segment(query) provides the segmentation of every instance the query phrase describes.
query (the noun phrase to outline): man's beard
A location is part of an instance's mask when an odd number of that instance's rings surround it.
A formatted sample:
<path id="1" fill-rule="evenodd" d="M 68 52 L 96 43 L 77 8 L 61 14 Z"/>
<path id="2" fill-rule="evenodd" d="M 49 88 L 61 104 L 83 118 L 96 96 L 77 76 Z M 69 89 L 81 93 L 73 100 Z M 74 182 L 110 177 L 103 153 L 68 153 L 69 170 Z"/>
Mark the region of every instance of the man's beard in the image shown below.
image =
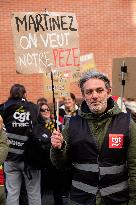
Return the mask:
<path id="1" fill-rule="evenodd" d="M 86 102 L 91 112 L 95 114 L 100 114 L 104 112 L 106 110 L 107 106 L 107 99 L 102 102 L 98 102 L 100 103 L 97 105 L 95 105 L 91 102 L 87 100 L 86 101 Z"/>

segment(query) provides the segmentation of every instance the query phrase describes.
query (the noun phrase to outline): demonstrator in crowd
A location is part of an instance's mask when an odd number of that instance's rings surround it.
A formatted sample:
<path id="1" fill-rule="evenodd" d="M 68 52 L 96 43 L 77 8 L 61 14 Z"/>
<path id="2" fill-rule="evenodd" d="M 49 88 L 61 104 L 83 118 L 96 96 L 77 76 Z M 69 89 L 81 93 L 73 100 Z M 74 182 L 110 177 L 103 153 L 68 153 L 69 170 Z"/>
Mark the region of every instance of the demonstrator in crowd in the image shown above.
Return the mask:
<path id="1" fill-rule="evenodd" d="M 94 71 L 83 74 L 80 80 L 79 84 L 84 101 L 81 105 L 81 114 L 74 117 L 71 117 L 68 125 L 64 129 L 61 135 L 59 130 L 53 132 L 51 142 L 52 142 L 51 155 L 52 164 L 59 168 L 68 164 L 73 166 L 72 184 L 70 194 L 70 204 L 75 205 L 79 204 L 104 205 L 114 204 L 127 205 L 132 205 L 136 204 L 136 124 L 130 117 L 129 113 L 123 113 L 111 97 L 111 88 L 109 79 L 102 73 Z"/>

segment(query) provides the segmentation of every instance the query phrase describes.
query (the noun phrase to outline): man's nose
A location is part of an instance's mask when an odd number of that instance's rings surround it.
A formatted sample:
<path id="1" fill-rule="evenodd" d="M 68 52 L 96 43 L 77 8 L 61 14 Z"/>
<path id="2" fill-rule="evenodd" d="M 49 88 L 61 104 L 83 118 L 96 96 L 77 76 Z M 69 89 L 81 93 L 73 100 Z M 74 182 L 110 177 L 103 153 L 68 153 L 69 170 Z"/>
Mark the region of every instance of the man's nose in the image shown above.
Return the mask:
<path id="1" fill-rule="evenodd" d="M 95 98 L 99 97 L 98 96 L 98 93 L 94 90 L 92 93 L 92 97 Z"/>

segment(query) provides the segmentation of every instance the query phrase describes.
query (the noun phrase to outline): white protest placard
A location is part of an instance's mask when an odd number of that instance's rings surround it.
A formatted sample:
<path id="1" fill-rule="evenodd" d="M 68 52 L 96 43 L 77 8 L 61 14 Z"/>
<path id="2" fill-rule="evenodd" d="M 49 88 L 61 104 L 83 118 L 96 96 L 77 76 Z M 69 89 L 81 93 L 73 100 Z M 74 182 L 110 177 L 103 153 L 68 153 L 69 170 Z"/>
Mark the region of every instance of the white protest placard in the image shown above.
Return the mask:
<path id="1" fill-rule="evenodd" d="M 50 71 L 50 69 L 74 69 L 76 70 L 79 66 L 80 62 L 79 58 L 80 54 L 79 49 L 79 40 L 78 27 L 76 17 L 74 13 L 58 12 L 16 12 L 12 14 L 11 22 L 14 40 L 15 53 L 16 65 L 16 69 L 18 73 L 30 74 L 31 73 L 44 73 Z"/>

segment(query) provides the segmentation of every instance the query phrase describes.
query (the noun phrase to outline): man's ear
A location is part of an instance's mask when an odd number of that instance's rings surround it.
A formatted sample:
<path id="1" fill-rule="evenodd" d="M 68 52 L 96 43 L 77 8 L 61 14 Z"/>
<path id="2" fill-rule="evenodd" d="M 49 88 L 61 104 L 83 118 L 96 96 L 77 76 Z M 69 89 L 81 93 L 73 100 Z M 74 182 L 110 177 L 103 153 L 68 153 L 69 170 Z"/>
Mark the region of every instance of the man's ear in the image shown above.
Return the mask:
<path id="1" fill-rule="evenodd" d="M 83 99 L 85 99 L 85 96 L 83 91 L 82 94 Z"/>
<path id="2" fill-rule="evenodd" d="M 111 88 L 108 88 L 107 92 L 108 96 L 108 99 L 111 95 Z"/>
<path id="3" fill-rule="evenodd" d="M 23 97 L 26 99 L 27 97 L 27 93 L 24 93 Z"/>

